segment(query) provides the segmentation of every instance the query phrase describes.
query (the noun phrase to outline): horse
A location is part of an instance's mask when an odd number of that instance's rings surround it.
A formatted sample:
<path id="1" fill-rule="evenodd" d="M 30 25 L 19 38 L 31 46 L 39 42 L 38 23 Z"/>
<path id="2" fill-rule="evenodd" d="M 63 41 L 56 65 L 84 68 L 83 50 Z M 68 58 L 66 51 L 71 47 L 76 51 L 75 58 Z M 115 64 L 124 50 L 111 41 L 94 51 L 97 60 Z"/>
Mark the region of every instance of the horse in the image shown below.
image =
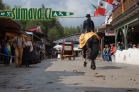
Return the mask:
<path id="1" fill-rule="evenodd" d="M 85 68 L 87 64 L 86 59 L 86 58 L 88 59 L 91 61 L 91 65 L 90 68 L 94 70 L 96 69 L 95 59 L 97 58 L 99 52 L 100 46 L 99 44 L 100 40 L 99 42 L 99 37 L 96 33 L 92 32 L 87 32 L 89 33 L 81 34 L 80 39 L 80 48 L 82 48 L 83 52 L 84 64 L 83 65 Z M 86 51 L 88 51 L 88 56 L 86 57 Z"/>

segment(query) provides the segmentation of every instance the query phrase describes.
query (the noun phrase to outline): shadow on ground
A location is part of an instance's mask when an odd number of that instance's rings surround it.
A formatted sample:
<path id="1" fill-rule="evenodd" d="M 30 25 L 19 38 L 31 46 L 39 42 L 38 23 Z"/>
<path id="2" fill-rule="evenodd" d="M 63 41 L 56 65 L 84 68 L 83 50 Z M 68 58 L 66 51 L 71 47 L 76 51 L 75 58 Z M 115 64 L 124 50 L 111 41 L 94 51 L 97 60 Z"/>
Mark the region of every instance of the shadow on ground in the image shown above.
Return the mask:
<path id="1" fill-rule="evenodd" d="M 111 66 L 106 66 L 102 67 L 96 67 L 99 69 L 121 69 L 125 67 L 121 67 Z"/>

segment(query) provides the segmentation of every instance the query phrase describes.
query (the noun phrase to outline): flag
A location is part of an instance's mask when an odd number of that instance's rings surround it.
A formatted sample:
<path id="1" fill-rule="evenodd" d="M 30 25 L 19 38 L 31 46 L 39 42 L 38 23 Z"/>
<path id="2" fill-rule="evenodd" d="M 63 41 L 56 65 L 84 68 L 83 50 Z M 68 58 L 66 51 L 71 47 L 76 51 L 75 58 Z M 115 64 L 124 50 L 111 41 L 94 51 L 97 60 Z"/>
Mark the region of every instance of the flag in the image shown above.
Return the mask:
<path id="1" fill-rule="evenodd" d="M 103 16 L 104 16 L 106 11 L 107 3 L 105 0 L 98 0 L 98 6 L 97 10 L 98 14 L 102 15 Z"/>
<path id="2" fill-rule="evenodd" d="M 98 13 L 96 9 L 94 12 L 94 17 L 98 16 Z"/>
<path id="3" fill-rule="evenodd" d="M 95 9 L 94 13 L 94 17 L 96 17 L 98 15 L 97 11 L 97 7 L 95 5 L 91 4 L 94 8 Z"/>
<path id="4" fill-rule="evenodd" d="M 108 4 L 113 4 L 113 1 L 115 0 L 106 0 L 106 2 L 110 3 Z"/>

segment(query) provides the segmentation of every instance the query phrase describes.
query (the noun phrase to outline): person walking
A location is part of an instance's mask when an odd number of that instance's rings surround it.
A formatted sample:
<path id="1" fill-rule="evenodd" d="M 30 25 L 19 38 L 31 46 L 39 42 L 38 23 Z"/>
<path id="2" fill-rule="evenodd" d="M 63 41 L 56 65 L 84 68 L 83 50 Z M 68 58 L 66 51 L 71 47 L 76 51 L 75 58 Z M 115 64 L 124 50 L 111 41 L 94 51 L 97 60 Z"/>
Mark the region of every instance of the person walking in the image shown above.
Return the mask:
<path id="1" fill-rule="evenodd" d="M 17 35 L 17 37 L 16 37 L 12 40 L 14 44 L 15 50 L 15 61 L 16 67 L 21 67 L 22 65 L 22 61 L 23 49 L 25 46 L 26 41 L 25 40 L 22 36 L 22 34 L 20 31 Z"/>

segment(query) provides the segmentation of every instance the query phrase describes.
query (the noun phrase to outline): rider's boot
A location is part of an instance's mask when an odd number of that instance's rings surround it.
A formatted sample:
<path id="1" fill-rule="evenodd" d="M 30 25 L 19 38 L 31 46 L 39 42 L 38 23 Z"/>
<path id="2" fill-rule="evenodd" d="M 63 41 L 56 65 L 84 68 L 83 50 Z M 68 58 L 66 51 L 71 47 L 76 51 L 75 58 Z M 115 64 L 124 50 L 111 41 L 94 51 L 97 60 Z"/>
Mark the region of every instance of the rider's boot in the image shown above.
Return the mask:
<path id="1" fill-rule="evenodd" d="M 93 60 L 92 60 L 90 68 L 94 70 L 96 69 L 95 61 Z"/>
<path id="2" fill-rule="evenodd" d="M 84 60 L 84 65 L 83 63 L 84 67 L 86 67 L 87 63 L 85 58 Z"/>
<path id="3" fill-rule="evenodd" d="M 85 66 L 86 68 L 87 62 L 84 62 L 83 66 L 84 64 L 84 68 Z"/>

